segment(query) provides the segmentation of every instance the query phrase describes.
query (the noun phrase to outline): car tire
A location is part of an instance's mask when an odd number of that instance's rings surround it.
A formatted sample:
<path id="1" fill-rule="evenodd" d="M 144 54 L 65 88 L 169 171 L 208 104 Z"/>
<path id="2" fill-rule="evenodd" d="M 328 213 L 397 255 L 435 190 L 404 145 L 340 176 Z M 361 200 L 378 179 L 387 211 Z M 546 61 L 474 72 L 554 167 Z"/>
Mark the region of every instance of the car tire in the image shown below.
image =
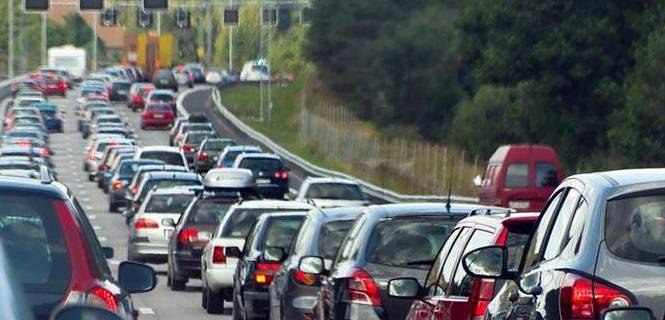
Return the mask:
<path id="1" fill-rule="evenodd" d="M 208 290 L 206 285 L 204 283 L 202 286 L 202 293 L 201 298 L 202 296 L 201 302 L 201 306 L 203 309 L 207 309 L 207 294 Z"/>
<path id="2" fill-rule="evenodd" d="M 223 313 L 224 307 L 224 301 L 221 294 L 217 292 L 211 290 L 205 286 L 203 291 L 206 292 L 205 297 L 206 301 L 205 302 L 205 308 L 208 314 L 219 314 Z"/>
<path id="3" fill-rule="evenodd" d="M 88 176 L 88 180 L 91 182 L 95 181 L 95 177 L 94 176 L 89 174 Z"/>
<path id="4" fill-rule="evenodd" d="M 98 177 L 97 180 L 97 186 L 99 189 L 103 189 L 103 183 L 102 178 Z"/>
<path id="5" fill-rule="evenodd" d="M 118 208 L 119 208 L 117 204 L 113 203 L 109 203 L 109 212 L 114 213 L 114 212 L 118 212 Z"/>
<path id="6" fill-rule="evenodd" d="M 171 284 L 171 289 L 174 291 L 183 291 L 187 288 L 186 287 L 187 280 L 179 280 L 172 277 Z"/>
<path id="7" fill-rule="evenodd" d="M 233 299 L 233 304 L 232 319 L 235 320 L 239 320 L 244 319 L 240 313 L 240 310 L 237 299 Z"/>

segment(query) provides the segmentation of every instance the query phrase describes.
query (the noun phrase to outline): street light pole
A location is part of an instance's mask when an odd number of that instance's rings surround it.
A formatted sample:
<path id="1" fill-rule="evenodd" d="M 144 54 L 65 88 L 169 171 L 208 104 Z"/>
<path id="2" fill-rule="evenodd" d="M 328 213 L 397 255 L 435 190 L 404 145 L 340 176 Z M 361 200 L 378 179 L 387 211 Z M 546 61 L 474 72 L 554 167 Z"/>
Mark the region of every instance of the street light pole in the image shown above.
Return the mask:
<path id="1" fill-rule="evenodd" d="M 160 35 L 161 35 L 161 12 L 157 12 L 157 34 Z"/>
<path id="2" fill-rule="evenodd" d="M 9 78 L 14 78 L 14 7 L 14 0 L 9 0 L 8 9 L 8 27 L 9 31 L 8 42 L 8 72 Z"/>
<path id="3" fill-rule="evenodd" d="M 97 14 L 93 14 L 93 49 L 92 68 L 93 72 L 97 72 L 98 56 L 98 35 L 97 30 L 99 22 L 98 21 L 98 16 Z"/>
<path id="4" fill-rule="evenodd" d="M 44 11 L 41 15 L 41 64 L 42 66 L 46 66 L 47 54 L 47 17 L 45 12 Z"/>
<path id="5" fill-rule="evenodd" d="M 211 7 L 209 2 L 206 2 L 206 6 L 207 12 L 206 14 L 207 18 L 207 36 L 206 55 L 206 59 L 209 66 L 211 63 L 212 55 L 211 50 L 212 52 L 212 18 L 213 16 L 210 11 L 211 11 Z"/>

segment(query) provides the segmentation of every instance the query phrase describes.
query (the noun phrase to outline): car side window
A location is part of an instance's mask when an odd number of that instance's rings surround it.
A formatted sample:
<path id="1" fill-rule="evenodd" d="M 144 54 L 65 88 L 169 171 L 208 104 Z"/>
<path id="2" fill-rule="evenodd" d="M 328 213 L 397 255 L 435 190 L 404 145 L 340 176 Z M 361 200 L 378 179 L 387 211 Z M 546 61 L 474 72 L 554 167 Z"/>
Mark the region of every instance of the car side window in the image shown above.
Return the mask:
<path id="1" fill-rule="evenodd" d="M 358 218 L 346 237 L 343 241 L 343 243 L 340 247 L 337 258 L 335 260 L 335 266 L 339 262 L 349 259 L 353 254 L 353 244 L 355 239 L 364 225 L 368 217 L 364 214 Z"/>
<path id="2" fill-rule="evenodd" d="M 537 226 L 529 241 L 528 248 L 526 252 L 523 265 L 525 269 L 534 265 L 538 262 L 541 255 L 544 240 L 550 225 L 557 211 L 565 190 L 563 189 L 553 196 L 544 210 L 543 210 Z"/>
<path id="3" fill-rule="evenodd" d="M 249 256 L 249 252 L 250 252 L 254 242 L 256 239 L 257 233 L 259 228 L 257 228 L 257 223 L 254 223 L 251 228 L 246 239 L 243 249 L 242 255 L 245 257 Z"/>
<path id="4" fill-rule="evenodd" d="M 588 205 L 583 196 L 580 200 L 571 222 L 563 241 L 561 257 L 570 258 L 576 256 L 579 252 L 581 244 L 588 215 Z"/>
<path id="5" fill-rule="evenodd" d="M 578 206 L 581 194 L 577 190 L 570 188 L 554 221 L 554 224 L 548 238 L 543 257 L 544 260 L 550 260 L 557 257 L 560 253 L 562 248 L 567 244 L 563 242 L 565 236 L 566 236 L 572 217 Z"/>
<path id="6" fill-rule="evenodd" d="M 440 275 L 434 288 L 435 292 L 434 296 L 442 296 L 446 291 L 452 279 L 453 273 L 463 250 L 466 245 L 469 236 L 471 232 L 471 228 L 464 228 L 461 232 L 454 244 L 453 244 L 444 264 Z"/>
<path id="7" fill-rule="evenodd" d="M 428 295 L 434 296 L 436 292 L 430 292 L 430 288 L 433 288 L 433 285 L 437 282 L 442 269 L 444 263 L 452 246 L 455 242 L 460 232 L 461 228 L 458 228 L 453 231 L 444 244 L 438 254 L 434 262 L 431 267 L 425 282 L 425 287 L 428 291 Z"/>
<path id="8" fill-rule="evenodd" d="M 514 163 L 509 165 L 506 171 L 505 183 L 505 187 L 509 188 L 512 187 L 528 187 L 528 163 Z"/>
<path id="9" fill-rule="evenodd" d="M 448 293 L 449 296 L 457 296 L 468 297 L 471 292 L 473 281 L 473 277 L 468 275 L 462 266 L 462 259 L 464 255 L 473 250 L 492 244 L 493 233 L 482 230 L 476 230 L 471 236 L 463 252 L 460 256 Z"/>

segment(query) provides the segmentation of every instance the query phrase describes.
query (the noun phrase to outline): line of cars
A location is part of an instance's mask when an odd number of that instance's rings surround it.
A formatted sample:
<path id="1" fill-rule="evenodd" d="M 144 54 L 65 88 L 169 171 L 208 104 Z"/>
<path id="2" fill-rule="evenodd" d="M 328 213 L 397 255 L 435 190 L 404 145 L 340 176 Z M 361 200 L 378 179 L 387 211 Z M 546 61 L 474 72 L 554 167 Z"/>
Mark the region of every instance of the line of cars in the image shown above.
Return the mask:
<path id="1" fill-rule="evenodd" d="M 139 263 L 126 261 L 120 263 L 117 278 L 112 275 L 106 259 L 114 258 L 113 248 L 101 246 L 84 209 L 69 188 L 57 180 L 56 168 L 51 158 L 54 154 L 49 145 L 49 135 L 64 131 L 64 112 L 60 111 L 59 101 L 48 96 L 60 93 L 40 90 L 33 85 L 35 81 L 17 81 L 13 97 L 5 106 L 0 154 L 0 260 L 2 266 L 3 288 L 22 288 L 23 290 L 0 294 L 0 309 L 4 319 L 72 319 L 67 316 L 102 315 L 109 311 L 125 319 L 134 319 L 139 315 L 133 304 L 130 294 L 150 291 L 156 286 L 156 276 L 152 267 Z M 32 74 L 27 77 L 32 80 L 38 78 Z M 108 311 L 96 309 L 92 306 L 100 307 Z M 9 299 L 12 305 L 4 304 Z M 42 77 L 51 77 L 50 73 Z M 15 312 L 22 309 L 24 313 Z"/>

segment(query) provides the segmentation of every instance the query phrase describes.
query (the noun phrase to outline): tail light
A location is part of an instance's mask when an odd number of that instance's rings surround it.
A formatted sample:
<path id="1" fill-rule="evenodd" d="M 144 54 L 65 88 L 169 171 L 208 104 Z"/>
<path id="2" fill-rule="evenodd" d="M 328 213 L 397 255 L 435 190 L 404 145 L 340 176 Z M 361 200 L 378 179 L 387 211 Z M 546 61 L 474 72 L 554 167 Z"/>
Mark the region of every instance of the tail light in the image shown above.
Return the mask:
<path id="1" fill-rule="evenodd" d="M 198 240 L 198 230 L 194 229 L 182 229 L 178 234 L 177 239 L 177 243 L 180 245 L 186 245 L 194 241 Z"/>
<path id="2" fill-rule="evenodd" d="M 356 268 L 352 270 L 350 277 L 347 280 L 346 287 L 342 301 L 352 303 L 362 304 L 376 306 L 381 306 L 381 300 L 378 287 L 371 276 L 366 271 Z"/>
<path id="3" fill-rule="evenodd" d="M 154 113 L 151 111 L 147 111 L 147 110 L 143 112 L 142 115 L 143 118 L 150 118 L 154 117 Z"/>
<path id="4" fill-rule="evenodd" d="M 175 137 L 175 141 L 180 142 L 182 141 L 184 137 L 182 137 L 184 136 L 180 134 Z"/>
<path id="5" fill-rule="evenodd" d="M 67 83 L 66 85 L 65 81 L 61 81 L 58 83 L 58 87 L 61 89 L 66 89 L 67 87 Z"/>
<path id="6" fill-rule="evenodd" d="M 94 287 L 88 294 L 88 303 L 93 304 L 104 306 L 113 311 L 117 311 L 118 303 L 117 299 L 113 293 L 108 290 L 101 287 Z"/>
<path id="7" fill-rule="evenodd" d="M 278 171 L 276 171 L 274 175 L 275 178 L 278 179 L 284 180 L 288 179 L 288 171 L 282 170 Z"/>
<path id="8" fill-rule="evenodd" d="M 96 159 L 95 155 L 91 153 L 90 152 L 87 156 L 87 159 L 90 161 L 95 161 Z"/>
<path id="9" fill-rule="evenodd" d="M 136 94 L 135 93 L 132 97 L 132 101 L 136 104 L 138 104 L 142 102 L 142 97 L 140 95 Z"/>
<path id="10" fill-rule="evenodd" d="M 265 285 L 269 285 L 272 281 L 276 272 L 280 269 L 281 265 L 278 263 L 258 263 L 254 272 L 253 279 L 256 284 Z"/>
<path id="11" fill-rule="evenodd" d="M 47 148 L 43 148 L 41 151 L 41 156 L 44 157 L 49 157 L 51 153 L 49 149 Z"/>
<path id="12" fill-rule="evenodd" d="M 493 298 L 494 294 L 494 289 L 495 281 L 491 279 L 474 279 L 474 287 L 472 290 L 476 295 L 475 300 L 475 304 L 473 308 L 472 319 L 483 319 L 486 310 L 490 302 Z"/>
<path id="13" fill-rule="evenodd" d="M 226 258 L 224 254 L 224 247 L 220 246 L 215 246 L 213 250 L 213 254 L 212 261 L 215 264 L 225 264 L 226 262 Z"/>
<path id="14" fill-rule="evenodd" d="M 596 319 L 606 309 L 616 307 L 625 307 L 631 305 L 631 300 L 627 294 L 619 290 L 576 274 L 566 274 L 562 286 L 559 299 L 560 299 L 561 318 L 566 319 Z"/>
<path id="15" fill-rule="evenodd" d="M 118 190 L 122 189 L 123 185 L 124 184 L 120 181 L 115 181 L 112 183 L 112 187 L 114 190 Z"/>
<path id="16" fill-rule="evenodd" d="M 105 164 L 102 164 L 98 166 L 98 170 L 99 172 L 106 171 L 107 167 Z"/>
<path id="17" fill-rule="evenodd" d="M 193 150 L 193 146 L 188 144 L 184 144 L 183 146 L 182 144 L 182 148 L 184 152 L 188 153 L 192 151 Z"/>
<path id="18" fill-rule="evenodd" d="M 137 185 L 133 185 L 130 189 L 131 193 L 135 195 L 138 191 L 138 187 Z"/>
<path id="19" fill-rule="evenodd" d="M 136 229 L 154 229 L 159 228 L 159 223 L 153 220 L 144 218 L 140 218 L 135 222 L 134 227 Z"/>
<path id="20" fill-rule="evenodd" d="M 307 273 L 300 270 L 296 270 L 293 276 L 295 282 L 302 285 L 308 286 L 312 286 L 318 283 L 318 275 L 314 274 Z"/>
<path id="21" fill-rule="evenodd" d="M 193 81 L 194 78 L 192 74 L 190 73 L 188 73 L 188 77 L 189 81 Z"/>
<path id="22" fill-rule="evenodd" d="M 207 161 L 208 159 L 208 154 L 204 152 L 203 152 L 198 155 L 198 160 L 201 161 Z"/>
<path id="23" fill-rule="evenodd" d="M 220 168 L 224 168 L 225 166 L 223 162 L 220 162 L 217 167 Z"/>

